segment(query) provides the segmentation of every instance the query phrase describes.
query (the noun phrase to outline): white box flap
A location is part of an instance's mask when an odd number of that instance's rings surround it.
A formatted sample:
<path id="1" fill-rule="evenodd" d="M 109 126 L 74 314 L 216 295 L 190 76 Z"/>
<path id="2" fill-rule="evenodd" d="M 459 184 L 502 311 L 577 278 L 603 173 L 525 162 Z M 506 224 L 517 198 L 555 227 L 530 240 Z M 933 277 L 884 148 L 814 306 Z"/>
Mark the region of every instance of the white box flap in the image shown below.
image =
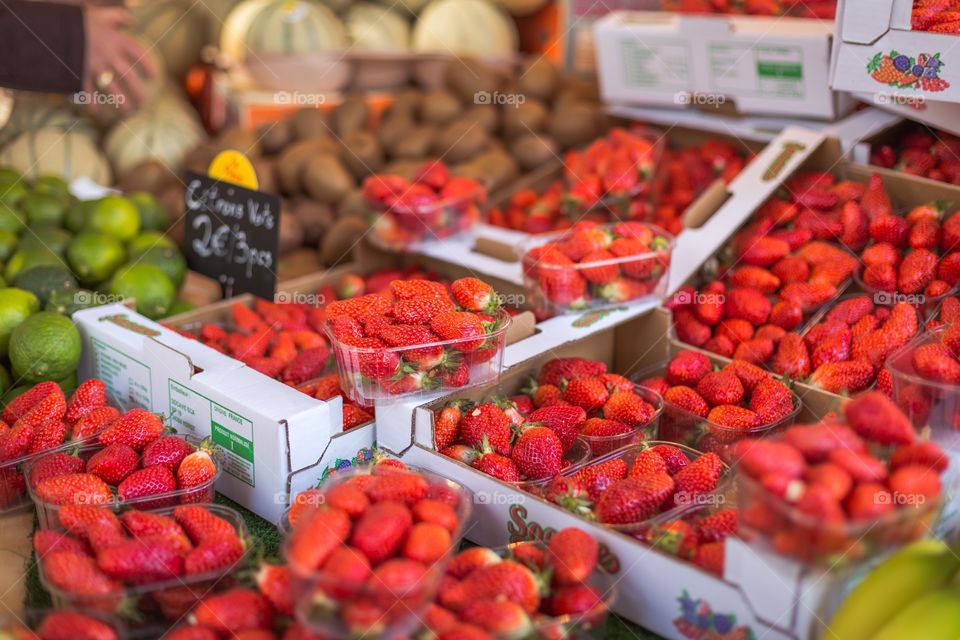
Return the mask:
<path id="1" fill-rule="evenodd" d="M 842 31 L 841 36 L 844 42 L 849 42 L 857 44 L 869 44 L 877 40 L 890 29 L 894 5 L 894 0 L 868 0 L 859 2 L 846 2 L 842 8 Z"/>

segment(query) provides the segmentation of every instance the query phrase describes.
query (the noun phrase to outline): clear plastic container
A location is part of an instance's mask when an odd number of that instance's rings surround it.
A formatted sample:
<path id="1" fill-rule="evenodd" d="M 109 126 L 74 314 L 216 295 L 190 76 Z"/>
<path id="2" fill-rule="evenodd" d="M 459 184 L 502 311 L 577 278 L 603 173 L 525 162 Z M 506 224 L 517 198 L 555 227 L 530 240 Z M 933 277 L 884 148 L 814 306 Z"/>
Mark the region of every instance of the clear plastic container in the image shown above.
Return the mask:
<path id="1" fill-rule="evenodd" d="M 428 205 L 405 206 L 399 203 L 385 206 L 380 203 L 367 202 L 374 209 L 368 237 L 373 244 L 384 250 L 398 252 L 411 251 L 417 244 L 444 239 L 470 230 L 481 220 L 480 205 L 486 198 L 485 188 L 478 184 L 475 192 L 437 201 Z"/>
<path id="2" fill-rule="evenodd" d="M 658 437 L 658 426 L 664 406 L 663 398 L 654 391 L 640 385 L 634 385 L 634 392 L 654 407 L 655 412 L 651 420 L 645 424 L 634 427 L 631 431 L 624 434 L 611 436 L 594 436 L 581 434 L 580 437 L 589 445 L 592 457 L 600 457 L 620 448 Z"/>
<path id="3" fill-rule="evenodd" d="M 374 401 L 406 397 L 428 392 L 450 392 L 459 389 L 498 381 L 502 370 L 506 334 L 511 322 L 511 314 L 501 309 L 496 317 L 495 328 L 481 337 L 456 339 L 401 347 L 373 348 L 350 346 L 339 340 L 328 327 L 327 330 L 341 383 L 341 387 L 352 400 L 363 405 L 371 405 Z M 471 363 L 468 380 L 465 384 L 453 386 L 443 375 L 445 370 L 442 365 L 425 371 L 403 372 L 404 354 L 438 347 L 454 359 Z M 374 371 L 379 377 L 370 377 Z M 474 345 L 483 342 L 479 349 Z"/>
<path id="4" fill-rule="evenodd" d="M 409 471 L 426 478 L 431 490 L 459 498 L 455 507 L 460 527 L 451 535 L 451 547 L 444 556 L 429 567 L 424 577 L 405 589 L 395 586 L 389 589 L 385 585 L 369 581 L 353 583 L 326 575 L 323 571 L 300 567 L 290 561 L 289 554 L 290 540 L 296 529 L 288 533 L 281 549 L 281 555 L 291 568 L 291 582 L 297 619 L 316 633 L 333 638 L 359 637 L 344 619 L 351 614 L 344 610 L 361 602 L 371 605 L 376 613 L 372 619 L 378 627 L 375 633 L 367 629 L 367 637 L 396 638 L 414 633 L 421 624 L 420 614 L 433 601 L 448 560 L 458 548 L 472 511 L 473 494 L 462 485 L 440 475 L 409 466 Z M 357 476 L 370 475 L 376 465 L 341 470 L 327 478 L 319 487 L 324 492 Z"/>
<path id="5" fill-rule="evenodd" d="M 118 616 L 96 611 L 49 608 L 26 607 L 20 620 L 21 624 L 7 625 L 0 623 L 0 637 L 6 631 L 12 627 L 25 632 L 24 636 L 11 635 L 10 638 L 22 637 L 26 639 L 32 639 L 36 637 L 32 630 L 38 630 L 40 626 L 48 616 L 53 613 L 73 612 L 102 623 L 111 629 L 116 640 L 127 640 L 131 637 L 128 628 Z"/>
<path id="6" fill-rule="evenodd" d="M 879 305 L 888 306 L 901 302 L 910 303 L 918 312 L 922 321 L 932 319 L 942 303 L 946 298 L 957 294 L 959 288 L 955 286 L 940 296 L 927 296 L 923 293 L 913 294 L 906 294 L 898 292 L 882 291 L 871 287 L 863 281 L 862 274 L 858 269 L 854 276 L 854 280 L 858 288 L 872 297 L 875 303 Z"/>
<path id="7" fill-rule="evenodd" d="M 794 421 L 801 408 L 801 401 L 797 395 L 791 391 L 793 407 L 789 414 L 773 422 L 749 429 L 735 428 L 717 424 L 686 410 L 664 401 L 663 410 L 659 420 L 658 439 L 677 444 L 681 444 L 703 452 L 713 451 L 723 456 L 728 447 L 739 440 L 747 438 L 767 436 L 780 432 Z M 652 376 L 662 376 L 666 372 L 668 360 L 639 372 L 633 379 L 639 381 Z"/>
<path id="8" fill-rule="evenodd" d="M 524 286 L 528 304 L 538 313 L 547 315 L 613 307 L 650 300 L 660 300 L 665 296 L 672 254 L 675 242 L 672 234 L 652 224 L 644 223 L 654 234 L 653 242 L 663 246 L 641 254 L 565 266 L 539 264 L 536 255 L 532 250 L 549 242 L 562 242 L 570 236 L 569 231 L 538 235 L 521 245 Z M 594 270 L 600 268 L 616 269 L 617 277 L 603 284 L 595 284 L 583 276 L 585 270 Z M 615 225 L 601 225 L 601 228 L 611 228 Z"/>
<path id="9" fill-rule="evenodd" d="M 103 506 L 117 511 L 131 507 L 141 509 L 158 509 L 183 504 L 213 503 L 215 495 L 215 484 L 222 472 L 222 468 L 215 451 L 211 456 L 216 466 L 216 473 L 211 479 L 195 487 L 187 488 L 150 496 L 145 496 L 124 501 L 115 495 L 113 501 Z M 42 500 L 36 495 L 28 480 L 27 489 L 35 507 L 41 528 L 58 528 L 60 506 Z M 92 444 L 80 448 L 77 454 L 86 461 L 104 447 L 99 444 Z M 40 456 L 27 464 L 24 469 L 24 477 L 29 479 L 33 466 L 39 461 Z M 196 439 L 186 438 L 194 447 L 199 443 Z"/>
<path id="10" fill-rule="evenodd" d="M 567 470 L 581 465 L 596 456 L 587 441 L 583 436 L 578 436 L 573 444 L 565 454 L 563 460 L 564 465 L 560 473 L 562 476 Z M 516 482 L 505 482 L 520 490 L 540 496 L 544 495 L 553 477 L 548 477 L 535 480 L 523 480 Z"/>
<path id="11" fill-rule="evenodd" d="M 202 506 L 213 514 L 230 522 L 247 545 L 243 556 L 231 566 L 218 570 L 190 576 L 183 576 L 141 585 L 126 585 L 116 592 L 94 595 L 80 595 L 69 593 L 51 584 L 44 571 L 43 558 L 39 562 L 39 575 L 42 586 L 51 594 L 55 607 L 116 614 L 130 621 L 130 626 L 142 627 L 164 622 L 168 625 L 180 619 L 213 590 L 227 588 L 237 583 L 237 574 L 249 565 L 254 551 L 252 541 L 243 518 L 237 511 L 222 505 L 207 504 Z M 162 515 L 172 515 L 173 507 L 151 510 Z"/>

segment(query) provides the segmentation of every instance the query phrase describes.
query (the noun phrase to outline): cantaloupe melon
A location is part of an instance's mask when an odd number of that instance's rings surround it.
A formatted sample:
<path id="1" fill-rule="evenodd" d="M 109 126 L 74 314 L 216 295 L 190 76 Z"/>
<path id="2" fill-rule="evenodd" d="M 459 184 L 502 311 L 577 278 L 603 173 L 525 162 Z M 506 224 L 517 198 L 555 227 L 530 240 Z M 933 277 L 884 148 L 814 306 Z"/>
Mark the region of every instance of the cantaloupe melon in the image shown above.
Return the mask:
<path id="1" fill-rule="evenodd" d="M 0 164 L 10 166 L 28 178 L 33 179 L 45 174 L 61 175 L 68 181 L 85 175 L 102 186 L 112 184 L 110 165 L 87 135 L 71 131 L 66 132 L 56 127 L 46 127 L 24 132 L 5 147 L 0 154 Z"/>
<path id="2" fill-rule="evenodd" d="M 400 11 L 404 11 L 412 15 L 418 14 L 431 0 L 380 0 L 381 3 Z"/>
<path id="3" fill-rule="evenodd" d="M 206 0 L 198 6 L 202 9 L 204 21 L 205 44 L 219 46 L 221 31 L 228 16 L 233 9 L 239 4 L 240 0 Z"/>
<path id="4" fill-rule="evenodd" d="M 106 137 L 104 147 L 111 164 L 118 174 L 124 173 L 145 160 L 154 159 L 175 170 L 179 168 L 185 155 L 206 137 L 198 118 L 181 101 L 169 92 L 164 92 L 154 104 L 115 124 Z"/>
<path id="5" fill-rule="evenodd" d="M 514 53 L 517 48 L 518 35 L 512 19 L 499 7 L 486 0 L 436 0 L 423 9 L 414 28 L 413 47 L 416 51 L 441 53 L 466 54 L 482 57 L 498 57 Z"/>
<path id="6" fill-rule="evenodd" d="M 89 118 L 68 102 L 68 98 L 61 96 L 52 96 L 19 92 L 14 95 L 12 111 L 6 124 L 0 130 L 0 146 L 5 145 L 23 133 L 42 128 L 51 128 L 85 135 L 95 142 L 97 138 L 97 132 Z"/>
<path id="7" fill-rule="evenodd" d="M 506 10 L 512 15 L 517 16 L 527 16 L 539 10 L 547 4 L 550 0 L 495 0 L 495 2 Z"/>
<path id="8" fill-rule="evenodd" d="M 388 7 L 370 2 L 355 2 L 345 16 L 345 21 L 351 43 L 356 50 L 390 51 L 395 50 L 405 50 L 409 47 L 410 35 L 410 28 L 406 18 Z"/>
<path id="9" fill-rule="evenodd" d="M 186 0 L 141 0 L 130 7 L 134 17 L 134 27 L 149 43 L 154 43 L 166 65 L 167 72 L 177 77 L 183 76 L 190 67 L 199 60 L 201 50 L 204 44 L 204 16 L 199 4 Z"/>
<path id="10" fill-rule="evenodd" d="M 221 50 L 235 61 L 244 61 L 249 54 L 298 54 L 344 48 L 347 43 L 347 35 L 343 24 L 331 10 L 313 0 L 244 0 L 229 15 L 221 34 Z"/>

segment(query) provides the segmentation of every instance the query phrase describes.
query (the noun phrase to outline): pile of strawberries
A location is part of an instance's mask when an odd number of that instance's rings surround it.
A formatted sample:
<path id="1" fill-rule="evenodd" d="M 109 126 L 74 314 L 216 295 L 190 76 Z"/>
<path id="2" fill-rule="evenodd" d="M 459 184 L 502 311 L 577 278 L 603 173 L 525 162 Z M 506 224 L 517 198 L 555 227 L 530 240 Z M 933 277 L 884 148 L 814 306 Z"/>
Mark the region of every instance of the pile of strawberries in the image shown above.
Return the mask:
<path id="1" fill-rule="evenodd" d="M 376 215 L 371 228 L 371 240 L 383 248 L 398 250 L 403 249 L 416 242 L 440 239 L 472 228 L 480 219 L 479 205 L 486 201 L 486 192 L 483 186 L 472 178 L 452 176 L 444 163 L 437 159 L 421 165 L 412 182 L 397 175 L 374 175 L 365 179 L 362 189 L 364 198 Z"/>
<path id="2" fill-rule="evenodd" d="M 545 498 L 565 509 L 604 524 L 617 525 L 631 525 L 627 531 L 637 532 L 635 525 L 673 508 L 694 505 L 717 489 L 725 465 L 716 453 L 708 452 L 691 459 L 682 449 L 671 444 L 660 443 L 650 447 L 645 444 L 589 463 L 573 473 L 555 477 L 546 489 Z"/>
<path id="3" fill-rule="evenodd" d="M 732 448 L 738 471 L 740 510 L 743 525 L 768 538 L 778 552 L 809 560 L 827 557 L 860 558 L 873 544 L 886 545 L 900 543 L 926 534 L 931 523 L 924 521 L 936 517 L 942 489 L 940 475 L 948 465 L 947 455 L 932 441 L 918 441 L 909 418 L 880 391 L 868 391 L 848 401 L 843 408 L 845 423 L 833 415 L 816 424 L 791 426 L 780 437 L 742 440 Z M 870 451 L 884 452 L 890 455 L 875 455 Z M 905 519 L 903 512 L 913 514 Z"/>
<path id="4" fill-rule="evenodd" d="M 463 386 L 490 379 L 491 367 L 475 367 L 490 362 L 501 353 L 504 343 L 503 329 L 509 321 L 509 315 L 500 308 L 500 298 L 490 285 L 476 278 L 457 279 L 449 284 L 426 280 L 393 280 L 386 291 L 333 302 L 325 308 L 327 333 L 334 339 L 334 355 L 348 394 L 359 403 L 385 395 L 395 396 L 419 391 Z"/>
<path id="5" fill-rule="evenodd" d="M 343 399 L 342 427 L 344 431 L 366 424 L 373 420 L 375 416 L 375 410 L 374 406 L 362 407 L 349 398 L 342 388 L 339 375 L 335 373 L 326 375 L 314 381 L 305 384 L 298 387 L 299 390 L 319 400 L 327 401 L 339 396 Z"/>
<path id="6" fill-rule="evenodd" d="M 932 382 L 960 385 L 960 324 L 949 324 L 941 331 L 929 334 L 928 339 L 911 350 L 910 357 L 910 362 L 912 366 L 912 373 Z"/>
<path id="7" fill-rule="evenodd" d="M 793 396 L 787 386 L 764 369 L 745 361 L 735 360 L 717 371 L 706 354 L 690 350 L 681 350 L 674 355 L 661 375 L 654 375 L 641 380 L 640 384 L 659 393 L 664 398 L 664 412 L 661 418 L 659 436 L 663 439 L 683 443 L 703 451 L 722 452 L 730 443 L 762 430 L 773 427 L 795 413 L 796 408 Z"/>
<path id="8" fill-rule="evenodd" d="M 546 545 L 539 542 L 518 542 L 500 551 L 477 546 L 463 551 L 450 559 L 435 602 L 430 605 L 423 616 L 425 629 L 440 638 L 471 638 L 582 637 L 603 627 L 608 611 L 606 600 L 609 596 L 592 583 L 599 556 L 599 544 L 591 537 L 578 528 L 566 528 L 554 533 Z"/>
<path id="9" fill-rule="evenodd" d="M 58 506 L 80 504 L 110 505 L 117 501 L 136 504 L 142 508 L 157 508 L 179 503 L 211 502 L 213 497 L 213 482 L 218 472 L 211 444 L 206 439 L 198 448 L 177 435 L 164 435 L 166 430 L 161 416 L 137 407 L 121 415 L 113 409 L 114 417 L 105 424 L 97 439 L 100 448 L 50 453 L 33 461 L 25 471 L 32 497 L 40 506 Z"/>
<path id="10" fill-rule="evenodd" d="M 224 507 L 189 505 L 161 511 L 129 510 L 118 516 L 108 509 L 87 505 L 69 505 L 58 511 L 59 525 L 64 530 L 40 529 L 34 534 L 33 545 L 39 559 L 42 580 L 76 605 L 103 611 L 117 611 L 122 605 L 129 587 L 146 589 L 168 619 L 175 619 L 185 612 L 182 601 L 186 598 L 195 601 L 198 597 L 189 590 L 189 584 L 220 578 L 234 569 L 246 555 L 247 544 L 237 527 L 239 515 Z"/>
<path id="11" fill-rule="evenodd" d="M 705 506 L 675 517 L 665 517 L 663 521 L 656 522 L 643 532 L 641 539 L 648 544 L 666 553 L 691 562 L 702 569 L 723 578 L 726 538 L 738 532 L 738 511 L 734 508 L 714 509 Z"/>
<path id="12" fill-rule="evenodd" d="M 779 342 L 770 367 L 774 372 L 798 380 L 808 379 L 810 383 L 833 393 L 854 393 L 866 389 L 876 380 L 879 388 L 891 395 L 891 382 L 889 374 L 884 368 L 887 357 L 918 334 L 920 325 L 916 308 L 904 302 L 889 306 L 876 306 L 872 295 L 858 294 L 842 299 L 828 311 L 823 318 L 800 335 L 792 332 L 785 335 Z"/>
<path id="13" fill-rule="evenodd" d="M 949 296 L 943 300 L 939 308 L 934 310 L 934 314 L 927 322 L 925 326 L 928 331 L 941 327 L 945 325 L 960 322 L 960 297 L 956 296 Z"/>
<path id="14" fill-rule="evenodd" d="M 632 301 L 659 292 L 661 282 L 665 283 L 671 257 L 672 239 L 656 227 L 640 222 L 629 221 L 603 226 L 592 222 L 578 222 L 568 233 L 527 250 L 522 258 L 525 285 L 533 307 L 538 311 L 559 313 L 595 306 Z"/>
<path id="15" fill-rule="evenodd" d="M 914 0 L 911 15 L 911 30 L 916 31 L 923 31 L 947 34 L 960 34 L 960 3 L 955 0 Z"/>
<path id="16" fill-rule="evenodd" d="M 7 638 L 28 640 L 36 638 L 40 640 L 118 640 L 120 637 L 116 628 L 105 620 L 81 612 L 65 610 L 52 610 L 47 612 L 33 625 L 33 629 L 18 623 L 11 623 L 0 627 L 0 635 Z"/>
<path id="17" fill-rule="evenodd" d="M 894 143 L 876 146 L 871 152 L 870 162 L 875 165 L 899 171 L 906 174 L 915 175 L 953 184 L 960 184 L 960 138 L 947 132 L 929 129 L 920 125 L 903 133 Z"/>
<path id="18" fill-rule="evenodd" d="M 794 17 L 833 20 L 836 12 L 836 0 L 831 0 L 663 0 L 662 10 L 698 14 L 741 14 L 763 16 L 775 16 L 788 15 Z"/>
<path id="19" fill-rule="evenodd" d="M 506 399 L 496 398 L 475 405 L 470 401 L 456 400 L 447 404 L 434 416 L 434 443 L 439 452 L 506 482 L 550 479 L 569 465 L 578 454 L 578 439 L 587 439 L 594 454 L 607 452 L 653 434 L 658 408 L 635 391 L 633 382 L 620 375 L 608 372 L 606 363 L 577 357 L 552 359 L 544 363 L 535 379 L 530 380 L 525 392 Z"/>
<path id="20" fill-rule="evenodd" d="M 117 409 L 107 406 L 108 399 L 104 383 L 96 378 L 81 383 L 68 400 L 56 382 L 42 382 L 10 401 L 3 410 L 0 422 L 0 510 L 17 505 L 26 496 L 26 484 L 19 464 L 45 452 L 70 444 L 82 445 L 96 437 L 120 413 Z"/>
<path id="21" fill-rule="evenodd" d="M 418 610 L 433 598 L 444 559 L 459 541 L 461 530 L 460 516 L 464 494 L 453 485 L 407 469 L 401 462 L 393 461 L 380 463 L 352 474 L 340 472 L 321 488 L 322 499 L 301 501 L 302 511 L 290 515 L 293 529 L 284 547 L 285 558 L 289 565 L 295 598 L 307 605 L 297 611 L 317 624 L 330 623 L 331 633 L 371 637 L 393 631 L 409 622 L 410 612 Z"/>

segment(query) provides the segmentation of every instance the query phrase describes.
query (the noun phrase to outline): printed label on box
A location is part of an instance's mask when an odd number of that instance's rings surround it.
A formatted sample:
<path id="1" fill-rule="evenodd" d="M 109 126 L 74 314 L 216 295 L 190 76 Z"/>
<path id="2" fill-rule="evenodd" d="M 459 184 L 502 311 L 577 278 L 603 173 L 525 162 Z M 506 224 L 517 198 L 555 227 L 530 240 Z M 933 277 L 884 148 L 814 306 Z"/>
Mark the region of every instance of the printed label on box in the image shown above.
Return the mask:
<path id="1" fill-rule="evenodd" d="M 506 530 L 508 534 L 510 543 L 526 541 L 537 541 L 548 543 L 557 530 L 551 526 L 544 527 L 538 522 L 527 519 L 528 510 L 520 504 L 512 504 L 509 509 L 509 519 L 506 524 Z M 606 572 L 610 574 L 620 573 L 621 563 L 619 559 L 606 544 L 600 542 L 599 547 L 598 564 Z M 482 496 L 478 493 L 476 495 L 479 500 Z"/>
<path id="2" fill-rule="evenodd" d="M 152 411 L 152 371 L 147 365 L 115 348 L 95 338 L 92 340 L 93 352 L 94 376 L 103 381 L 106 386 L 108 395 L 124 408 L 141 407 Z"/>
<path id="3" fill-rule="evenodd" d="M 689 86 L 690 74 L 688 62 L 691 58 L 690 48 L 681 40 L 661 42 L 652 46 L 638 39 L 622 39 L 621 44 L 621 53 L 623 57 L 624 81 L 628 86 L 641 87 L 673 88 L 679 91 L 684 90 Z"/>
<path id="4" fill-rule="evenodd" d="M 733 91 L 740 95 L 751 94 L 767 97 L 804 98 L 803 51 L 801 47 L 722 43 L 709 45 L 708 50 L 711 88 L 719 93 Z"/>

